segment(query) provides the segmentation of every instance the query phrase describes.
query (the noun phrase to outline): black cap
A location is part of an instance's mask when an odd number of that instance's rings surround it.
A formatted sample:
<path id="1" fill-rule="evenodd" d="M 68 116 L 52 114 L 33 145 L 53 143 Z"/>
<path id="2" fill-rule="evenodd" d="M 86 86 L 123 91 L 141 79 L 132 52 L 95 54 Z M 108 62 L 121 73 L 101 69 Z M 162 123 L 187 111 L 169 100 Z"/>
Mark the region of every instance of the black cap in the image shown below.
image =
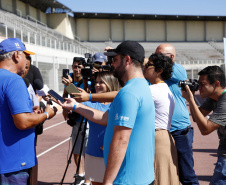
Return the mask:
<path id="1" fill-rule="evenodd" d="M 114 56 L 119 54 L 124 55 L 129 55 L 131 58 L 136 60 L 143 64 L 145 55 L 145 53 L 144 49 L 138 42 L 134 41 L 125 41 L 118 45 L 116 49 L 106 50 L 108 51 L 104 53 L 104 55 L 109 56 Z"/>

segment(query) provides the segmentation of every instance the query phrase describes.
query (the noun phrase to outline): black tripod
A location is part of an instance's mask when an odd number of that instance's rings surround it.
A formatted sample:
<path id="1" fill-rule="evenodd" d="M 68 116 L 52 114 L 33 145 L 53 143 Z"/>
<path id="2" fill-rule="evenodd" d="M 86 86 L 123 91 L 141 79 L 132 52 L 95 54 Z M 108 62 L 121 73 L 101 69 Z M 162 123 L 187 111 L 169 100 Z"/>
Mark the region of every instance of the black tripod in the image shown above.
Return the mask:
<path id="1" fill-rule="evenodd" d="M 75 179 L 75 183 L 76 181 L 76 180 L 79 175 L 79 173 L 78 175 L 80 165 L 81 157 L 84 141 L 85 136 L 86 132 L 87 124 L 87 119 L 85 118 L 85 124 L 83 128 L 83 129 L 82 131 L 82 126 L 84 118 L 84 117 L 82 117 L 78 130 L 75 140 L 74 144 L 73 145 L 72 150 L 70 154 L 69 158 L 67 162 L 67 164 L 63 177 L 60 184 L 62 185 L 67 172 L 68 167 L 69 167 L 70 162 L 71 164 L 71 158 L 73 154 L 73 153 L 77 140 L 79 136 L 80 130 L 82 135 L 82 140 L 80 148 L 79 157 L 77 166 L 76 173 L 74 177 Z"/>

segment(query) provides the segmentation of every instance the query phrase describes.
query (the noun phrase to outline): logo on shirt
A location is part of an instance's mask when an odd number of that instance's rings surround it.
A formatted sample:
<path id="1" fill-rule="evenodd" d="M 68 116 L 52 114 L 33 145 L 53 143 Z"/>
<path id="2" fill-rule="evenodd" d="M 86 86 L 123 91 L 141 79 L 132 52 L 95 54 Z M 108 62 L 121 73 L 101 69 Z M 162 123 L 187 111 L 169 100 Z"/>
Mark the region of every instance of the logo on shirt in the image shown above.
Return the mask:
<path id="1" fill-rule="evenodd" d="M 124 116 L 120 116 L 119 118 L 118 114 L 116 114 L 115 119 L 116 120 L 125 121 L 129 121 L 129 117 Z"/>

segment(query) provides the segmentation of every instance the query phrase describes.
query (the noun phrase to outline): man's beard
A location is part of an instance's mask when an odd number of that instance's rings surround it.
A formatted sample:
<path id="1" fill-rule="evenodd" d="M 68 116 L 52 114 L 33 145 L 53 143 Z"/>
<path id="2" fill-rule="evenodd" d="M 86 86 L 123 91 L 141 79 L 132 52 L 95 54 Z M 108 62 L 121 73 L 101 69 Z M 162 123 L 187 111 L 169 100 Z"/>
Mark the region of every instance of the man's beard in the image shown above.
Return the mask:
<path id="1" fill-rule="evenodd" d="M 113 68 L 114 75 L 113 73 L 114 77 L 115 77 L 119 79 L 119 80 L 123 80 L 122 79 L 125 73 L 125 67 L 123 65 L 123 60 L 121 60 L 121 62 L 119 66 L 115 68 Z"/>

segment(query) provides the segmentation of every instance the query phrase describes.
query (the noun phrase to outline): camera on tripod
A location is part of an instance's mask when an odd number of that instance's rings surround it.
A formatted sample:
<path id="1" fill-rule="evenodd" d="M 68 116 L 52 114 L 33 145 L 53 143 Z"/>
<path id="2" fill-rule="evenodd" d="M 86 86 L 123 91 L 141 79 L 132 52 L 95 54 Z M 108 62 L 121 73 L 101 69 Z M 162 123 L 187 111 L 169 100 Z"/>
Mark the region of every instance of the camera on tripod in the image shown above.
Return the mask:
<path id="1" fill-rule="evenodd" d="M 76 121 L 78 121 L 80 117 L 80 114 L 79 114 L 75 112 L 71 112 L 73 113 L 68 113 L 68 117 L 67 124 L 71 126 L 72 127 L 76 125 Z"/>
<path id="2" fill-rule="evenodd" d="M 179 82 L 178 86 L 182 88 L 183 90 L 187 90 L 185 88 L 186 85 L 188 85 L 191 91 L 197 91 L 199 87 L 199 84 L 197 80 L 195 79 L 189 79 L 189 81 L 184 81 L 186 80 L 182 81 L 183 80 L 179 81 Z"/>

